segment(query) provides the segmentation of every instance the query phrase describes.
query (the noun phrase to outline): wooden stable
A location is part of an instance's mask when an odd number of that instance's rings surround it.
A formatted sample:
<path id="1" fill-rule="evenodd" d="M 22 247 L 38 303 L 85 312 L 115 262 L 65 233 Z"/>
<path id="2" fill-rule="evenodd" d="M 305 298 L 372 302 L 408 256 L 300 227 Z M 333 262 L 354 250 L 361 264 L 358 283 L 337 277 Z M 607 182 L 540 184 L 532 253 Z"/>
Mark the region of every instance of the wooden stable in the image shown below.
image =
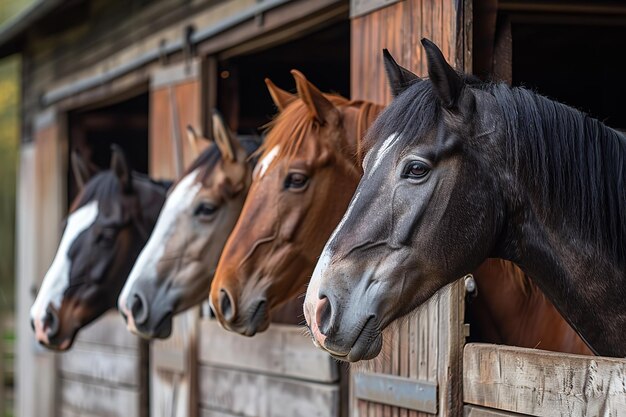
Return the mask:
<path id="1" fill-rule="evenodd" d="M 17 415 L 22 417 L 75 416 L 177 416 L 181 417 L 274 416 L 471 416 L 554 415 L 556 406 L 567 416 L 600 415 L 626 415 L 624 362 L 615 359 L 587 358 L 464 342 L 472 330 L 465 324 L 464 286 L 454 282 L 388 333 L 381 358 L 350 372 L 312 345 L 296 325 L 276 324 L 250 340 L 224 331 L 199 307 L 175 319 L 175 333 L 169 340 L 146 343 L 128 334 L 118 313 L 112 312 L 82 332 L 70 353 L 53 354 L 35 345 L 27 314 L 60 238 L 60 225 L 75 185 L 67 164 L 70 147 L 90 155 L 107 144 L 106 134 L 120 135 L 120 144 L 134 154 L 135 167 L 157 178 L 173 179 L 193 157 L 191 149 L 174 145 L 187 123 L 207 132 L 210 110 L 217 106 L 240 135 L 265 122 L 274 111 L 261 79 L 268 75 L 283 88 L 294 88 L 287 70 L 299 67 L 321 88 L 384 104 L 391 101 L 381 61 L 381 48 L 389 48 L 401 65 L 426 75 L 426 64 L 419 40 L 428 36 L 458 68 L 512 82 L 532 80 L 558 98 L 571 92 L 561 72 L 534 68 L 533 52 L 547 60 L 558 51 L 570 51 L 585 38 L 558 27 L 594 27 L 604 48 L 618 49 L 621 40 L 606 28 L 624 34 L 626 7 L 614 1 L 446 0 L 89 0 L 36 2 L 22 16 L 0 28 L 0 57 L 19 51 L 23 59 L 22 134 L 18 195 Z M 569 66 L 579 80 L 595 70 L 583 62 Z M 535 33 L 545 34 L 554 47 L 537 52 Z M 626 127 L 624 114 L 608 113 L 615 127 Z M 600 87 L 591 84 L 580 100 L 584 104 Z M 135 129 L 132 137 L 110 129 L 112 125 Z M 618 108 L 609 100 L 595 109 Z M 605 70 L 607 78 L 616 77 L 618 70 Z M 577 96 L 565 96 L 575 104 Z"/>

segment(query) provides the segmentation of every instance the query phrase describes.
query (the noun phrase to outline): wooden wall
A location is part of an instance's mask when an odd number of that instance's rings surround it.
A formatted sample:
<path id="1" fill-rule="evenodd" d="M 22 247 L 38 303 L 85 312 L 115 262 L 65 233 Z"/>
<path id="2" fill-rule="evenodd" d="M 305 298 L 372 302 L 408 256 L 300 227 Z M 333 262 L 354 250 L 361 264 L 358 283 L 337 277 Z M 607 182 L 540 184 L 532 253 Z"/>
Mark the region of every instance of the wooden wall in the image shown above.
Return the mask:
<path id="1" fill-rule="evenodd" d="M 351 94 L 353 99 L 363 99 L 385 104 L 390 103 L 391 97 L 386 81 L 382 59 L 382 49 L 387 47 L 399 63 L 419 75 L 426 75 L 427 70 L 420 39 L 426 37 L 436 43 L 451 62 L 461 65 L 463 52 L 456 47 L 463 30 L 457 26 L 457 22 L 462 22 L 463 1 L 443 0 L 405 0 L 352 19 L 351 72 Z M 381 376 L 390 375 L 437 384 L 438 394 L 437 404 L 438 416 L 460 415 L 462 406 L 461 391 L 461 349 L 463 342 L 463 291 L 459 284 L 455 283 L 435 295 L 411 317 L 402 321 L 387 334 L 381 357 L 365 367 L 356 369 L 367 369 L 367 375 Z M 397 406 L 385 405 L 369 400 L 359 399 L 359 388 L 352 386 L 354 414 L 360 417 L 397 416 L 420 416 L 428 414 Z M 358 373 L 353 371 L 353 384 Z M 390 398 L 388 403 L 395 403 L 394 399 Z"/>
<path id="2" fill-rule="evenodd" d="M 60 381 L 58 397 L 59 401 L 57 415 L 61 417 L 76 417 L 80 416 L 99 417 L 148 417 L 148 360 L 147 343 L 128 332 L 117 311 L 111 311 L 97 321 L 80 332 L 71 350 L 58 356 L 59 377 Z"/>
<path id="3" fill-rule="evenodd" d="M 457 5 L 464 3 L 453 0 L 406 0 L 352 19 L 351 78 L 351 88 L 352 98 L 368 100 L 383 104 L 389 103 L 391 99 L 382 64 L 382 49 L 387 48 L 399 64 L 422 76 L 428 75 L 423 49 L 420 42 L 423 37 L 427 37 L 439 46 L 446 57 L 458 65 L 457 54 Z"/>
<path id="4" fill-rule="evenodd" d="M 223 330 L 215 320 L 203 319 L 199 333 L 200 340 L 199 362 L 200 417 L 292 417 L 297 416 L 316 417 L 339 417 L 341 401 L 338 364 L 327 354 L 313 346 L 299 326 L 274 324 L 265 332 L 249 338 Z"/>

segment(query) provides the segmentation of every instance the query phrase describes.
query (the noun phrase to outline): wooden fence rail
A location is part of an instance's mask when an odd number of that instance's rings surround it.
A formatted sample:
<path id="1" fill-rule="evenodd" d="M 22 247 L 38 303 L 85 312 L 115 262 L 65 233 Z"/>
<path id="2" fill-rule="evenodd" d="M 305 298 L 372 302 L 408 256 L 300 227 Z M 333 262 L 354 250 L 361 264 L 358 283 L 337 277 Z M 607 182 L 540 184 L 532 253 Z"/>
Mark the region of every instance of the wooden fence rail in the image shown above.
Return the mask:
<path id="1" fill-rule="evenodd" d="M 466 407 L 465 415 L 474 417 L 510 415 L 494 411 L 501 410 L 525 415 L 540 416 L 626 416 L 626 360 L 611 358 L 564 354 L 537 350 L 485 344 L 467 344 L 464 350 L 464 379 L 463 384 L 464 402 L 473 405 Z M 488 409 L 476 408 L 472 406 L 480 406 Z"/>

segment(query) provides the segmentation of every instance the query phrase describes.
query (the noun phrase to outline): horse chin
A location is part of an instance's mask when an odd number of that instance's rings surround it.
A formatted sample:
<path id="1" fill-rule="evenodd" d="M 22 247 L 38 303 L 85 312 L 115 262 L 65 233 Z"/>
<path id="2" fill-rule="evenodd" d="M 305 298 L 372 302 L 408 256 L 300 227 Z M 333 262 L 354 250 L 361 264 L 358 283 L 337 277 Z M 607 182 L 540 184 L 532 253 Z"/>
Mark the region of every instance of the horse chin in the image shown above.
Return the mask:
<path id="1" fill-rule="evenodd" d="M 47 343 L 44 342 L 39 340 L 39 344 L 50 350 L 59 352 L 63 352 L 68 351 L 72 347 L 79 329 L 76 328 L 68 335 L 64 337 L 54 337 Z"/>
<path id="2" fill-rule="evenodd" d="M 373 322 L 370 318 L 365 324 L 352 345 L 349 349 L 343 350 L 338 346 L 336 347 L 326 341 L 323 345 L 316 344 L 336 359 L 339 360 L 352 363 L 376 358 L 382 350 L 383 342 L 383 337 L 382 333 L 373 329 Z"/>

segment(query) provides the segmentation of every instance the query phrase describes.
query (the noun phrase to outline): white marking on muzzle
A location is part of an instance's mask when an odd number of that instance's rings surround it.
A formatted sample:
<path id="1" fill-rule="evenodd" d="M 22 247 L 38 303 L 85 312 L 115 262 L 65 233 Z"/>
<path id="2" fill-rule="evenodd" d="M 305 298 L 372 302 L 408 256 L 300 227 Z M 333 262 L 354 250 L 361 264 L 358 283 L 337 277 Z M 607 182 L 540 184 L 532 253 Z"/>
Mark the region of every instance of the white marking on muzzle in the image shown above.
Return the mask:
<path id="1" fill-rule="evenodd" d="M 30 312 L 31 318 L 35 324 L 35 329 L 39 336 L 47 338 L 43 333 L 43 321 L 46 314 L 46 310 L 50 304 L 58 310 L 60 308 L 63 296 L 69 286 L 71 261 L 68 256 L 69 249 L 80 234 L 93 225 L 98 215 L 98 201 L 93 201 L 76 210 L 68 216 L 67 225 L 65 229 L 54 259 L 50 267 L 45 275 L 40 289 Z"/>
<path id="2" fill-rule="evenodd" d="M 271 164 L 278 154 L 281 146 L 277 145 L 271 149 L 269 153 L 258 163 L 254 170 L 253 174 L 253 178 L 262 178 Z"/>
<path id="3" fill-rule="evenodd" d="M 200 170 L 197 169 L 186 176 L 177 184 L 167 198 L 163 208 L 160 213 L 154 229 L 148 241 L 138 257 L 131 271 L 123 289 L 118 299 L 118 309 L 127 316 L 129 329 L 136 330 L 126 301 L 135 283 L 140 280 L 154 280 L 157 276 L 157 266 L 162 257 L 168 241 L 176 231 L 175 227 L 178 219 L 185 211 L 190 210 L 195 197 L 202 186 L 201 182 L 195 182 Z"/>

